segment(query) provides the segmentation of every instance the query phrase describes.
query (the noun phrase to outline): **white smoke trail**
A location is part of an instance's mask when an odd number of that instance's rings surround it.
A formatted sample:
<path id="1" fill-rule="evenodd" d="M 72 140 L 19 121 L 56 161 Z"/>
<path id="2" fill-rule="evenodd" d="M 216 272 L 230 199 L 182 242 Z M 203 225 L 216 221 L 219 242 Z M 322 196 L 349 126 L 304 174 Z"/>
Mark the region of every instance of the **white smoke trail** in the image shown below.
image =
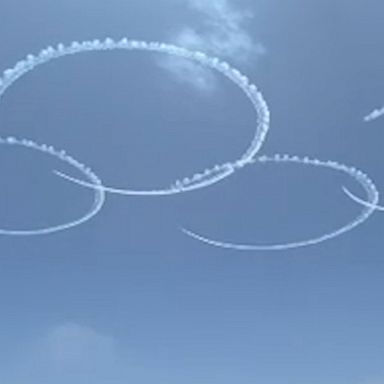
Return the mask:
<path id="1" fill-rule="evenodd" d="M 276 154 L 273 156 L 262 156 L 247 164 L 254 164 L 270 162 L 278 164 L 286 163 L 290 162 L 307 166 L 327 168 L 337 172 L 345 173 L 357 181 L 365 190 L 367 197 L 366 201 L 355 197 L 345 187 L 344 190 L 349 196 L 362 205 L 362 209 L 360 214 L 343 226 L 337 229 L 314 238 L 286 243 L 260 245 L 262 244 L 239 244 L 210 238 L 185 228 L 181 228 L 183 232 L 194 239 L 212 246 L 242 251 L 278 251 L 308 246 L 318 244 L 337 237 L 350 231 L 365 222 L 375 211 L 378 208 L 379 194 L 374 184 L 368 176 L 358 169 L 333 161 L 306 158 L 301 158 L 297 156 Z"/>
<path id="2" fill-rule="evenodd" d="M 88 211 L 79 218 L 73 220 L 68 222 L 43 228 L 31 229 L 10 229 L 0 228 L 0 235 L 24 236 L 45 235 L 75 227 L 85 223 L 97 215 L 102 208 L 106 199 L 105 192 L 98 188 L 94 188 L 94 195 L 93 202 Z M 6 145 L 15 147 L 18 146 L 44 153 L 54 157 L 70 165 L 82 173 L 91 184 L 101 187 L 101 181 L 95 173 L 89 168 L 72 157 L 62 150 L 58 150 L 51 146 L 44 144 L 39 144 L 31 140 L 25 139 L 20 139 L 13 137 L 8 137 L 6 138 L 0 137 L 0 146 Z M 4 91 L 12 82 L 12 74 L 17 75 L 17 73 L 12 70 L 8 70 L 8 78 L 0 78 L 0 98 Z M 20 71 L 23 67 L 23 65 L 19 64 L 18 67 Z"/>
<path id="3" fill-rule="evenodd" d="M 262 95 L 254 84 L 251 84 L 248 78 L 225 62 L 197 51 L 192 51 L 172 45 L 156 42 L 151 42 L 123 39 L 116 41 L 107 37 L 104 41 L 97 40 L 79 42 L 75 41 L 68 45 L 60 43 L 55 48 L 51 46 L 40 51 L 38 55 L 27 55 L 26 59 L 20 61 L 12 68 L 5 70 L 0 80 L 0 100 L 11 86 L 23 76 L 39 66 L 63 57 L 92 51 L 131 50 L 141 50 L 151 52 L 160 52 L 172 56 L 193 61 L 204 67 L 212 69 L 226 77 L 241 89 L 252 104 L 257 116 L 256 132 L 247 150 L 241 155 L 240 159 L 221 165 L 217 165 L 205 171 L 183 179 L 164 189 L 146 190 L 132 190 L 103 186 L 97 177 L 81 164 L 77 167 L 88 177 L 88 181 L 80 180 L 57 171 L 55 173 L 65 179 L 83 186 L 94 189 L 101 193 L 107 192 L 126 195 L 144 195 L 149 196 L 170 195 L 194 190 L 209 186 L 229 176 L 234 172 L 234 168 L 242 166 L 249 162 L 261 148 L 266 138 L 269 128 L 269 109 Z M 98 203 L 95 207 L 86 217 L 87 221 L 97 210 Z M 49 148 L 44 152 L 51 152 L 55 155 L 55 151 Z M 70 157 L 62 158 L 71 163 Z"/>

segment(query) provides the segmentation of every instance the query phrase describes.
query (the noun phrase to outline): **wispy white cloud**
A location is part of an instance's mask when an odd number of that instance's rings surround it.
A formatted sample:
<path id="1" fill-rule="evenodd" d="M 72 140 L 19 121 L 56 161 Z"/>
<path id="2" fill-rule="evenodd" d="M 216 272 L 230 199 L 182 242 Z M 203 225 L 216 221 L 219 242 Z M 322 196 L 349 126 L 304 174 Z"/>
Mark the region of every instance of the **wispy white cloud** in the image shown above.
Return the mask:
<path id="1" fill-rule="evenodd" d="M 211 55 L 226 59 L 234 63 L 243 64 L 250 61 L 255 61 L 260 55 L 264 53 L 264 48 L 260 43 L 255 41 L 247 28 L 247 24 L 253 18 L 253 14 L 248 10 L 242 10 L 235 6 L 227 0 L 185 0 L 187 5 L 190 10 L 197 13 L 200 18 L 198 26 L 193 27 L 186 25 L 170 39 L 177 45 L 185 47 L 193 50 L 201 50 Z M 189 83 L 202 90 L 210 90 L 214 89 L 214 77 L 205 68 L 186 60 L 169 57 L 162 62 L 162 66 L 171 72 L 178 80 Z"/>
<path id="2" fill-rule="evenodd" d="M 82 326 L 75 323 L 67 323 L 58 326 L 50 330 L 41 342 L 42 356 L 53 364 L 53 366 L 59 370 L 76 369 L 83 370 L 92 369 L 96 366 L 99 368 L 112 364 L 116 357 L 116 345 L 115 341 L 112 337 L 103 335 L 88 327 Z"/>
<path id="3" fill-rule="evenodd" d="M 382 116 L 384 116 L 384 106 L 379 109 L 375 109 L 370 113 L 364 117 L 364 121 L 367 122 L 373 121 Z"/>
<path id="4" fill-rule="evenodd" d="M 6 367 L 1 367 L 0 374 L 0 382 L 6 382 L 10 384 L 44 384 L 49 383 L 64 384 L 68 383 L 79 384 L 86 382 L 101 383 L 107 382 L 122 366 L 117 349 L 117 342 L 113 337 L 105 335 L 89 327 L 73 323 L 64 323 L 53 327 L 44 334 L 33 340 L 30 345 L 25 347 L 23 352 L 14 357 L 14 361 Z"/>
<path id="5" fill-rule="evenodd" d="M 247 29 L 247 22 L 253 19 L 253 13 L 249 10 L 240 10 L 227 0 L 213 0 L 209 1 L 203 0 L 187 0 L 190 8 L 195 11 L 199 12 L 202 17 L 202 26 L 199 31 L 186 27 L 182 30 L 176 40 L 181 43 L 185 43 L 192 48 L 204 49 L 210 53 L 230 58 L 236 61 L 244 61 L 249 59 L 255 55 L 261 54 L 264 50 L 260 43 L 255 42 Z"/>

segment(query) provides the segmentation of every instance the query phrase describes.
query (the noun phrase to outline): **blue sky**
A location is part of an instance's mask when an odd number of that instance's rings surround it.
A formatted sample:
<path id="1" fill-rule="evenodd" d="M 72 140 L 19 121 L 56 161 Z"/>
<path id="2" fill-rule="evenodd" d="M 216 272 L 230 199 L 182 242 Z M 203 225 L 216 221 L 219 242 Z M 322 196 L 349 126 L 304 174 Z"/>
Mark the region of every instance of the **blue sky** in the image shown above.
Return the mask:
<path id="1" fill-rule="evenodd" d="M 0 383 L 15 384 L 75 383 L 118 384 L 130 381 L 141 384 L 157 383 L 370 384 L 384 384 L 383 270 L 381 230 L 384 218 L 378 213 L 355 231 L 317 246 L 281 252 L 239 252 L 210 247 L 190 239 L 179 230 L 184 226 L 211 236 L 241 242 L 265 243 L 307 238 L 344 224 L 359 212 L 360 207 L 346 197 L 341 188 L 345 184 L 359 194 L 354 182 L 328 171 L 291 165 L 248 167 L 215 186 L 189 194 L 164 198 L 109 197 L 99 216 L 79 227 L 49 236 L 22 238 L 0 237 Z M 29 53 L 35 53 L 47 45 L 109 36 L 173 42 L 200 49 L 229 61 L 260 87 L 272 111 L 271 130 L 261 154 L 286 153 L 336 160 L 359 168 L 372 177 L 380 191 L 384 188 L 381 165 L 383 131 L 381 118 L 365 124 L 362 117 L 384 102 L 382 5 L 379 0 L 338 1 L 322 0 L 214 1 L 162 0 L 91 2 L 86 1 L 4 0 L 0 6 L 0 67 L 6 69 Z M 0 134 L 24 137 L 63 148 L 90 167 L 108 184 L 138 188 L 162 187 L 204 168 L 239 157 L 253 135 L 255 119 L 250 103 L 235 86 L 220 76 L 156 54 L 111 52 L 75 56 L 40 67 L 15 84 L 0 102 Z M 1 173 L 0 208 L 3 227 L 30 226 L 61 223 L 87 209 L 93 193 L 53 176 L 52 169 L 71 170 L 45 155 L 3 146 L 0 156 Z"/>

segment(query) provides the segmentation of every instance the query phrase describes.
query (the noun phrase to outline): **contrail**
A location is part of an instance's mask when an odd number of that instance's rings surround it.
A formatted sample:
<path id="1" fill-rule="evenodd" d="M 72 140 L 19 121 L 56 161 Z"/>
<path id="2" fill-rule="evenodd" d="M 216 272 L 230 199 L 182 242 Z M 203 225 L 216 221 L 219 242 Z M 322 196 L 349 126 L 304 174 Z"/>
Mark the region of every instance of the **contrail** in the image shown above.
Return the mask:
<path id="1" fill-rule="evenodd" d="M 101 182 L 90 174 L 86 173 L 87 181 L 74 178 L 59 171 L 55 171 L 56 175 L 71 182 L 93 189 L 97 192 L 107 192 L 125 195 L 158 196 L 177 194 L 206 187 L 220 181 L 234 173 L 236 167 L 241 167 L 252 159 L 261 148 L 269 131 L 269 109 L 262 95 L 255 85 L 241 72 L 215 57 L 211 57 L 202 52 L 189 50 L 179 47 L 159 42 L 150 42 L 126 39 L 114 40 L 109 37 L 102 41 L 97 39 L 79 42 L 75 41 L 68 45 L 60 43 L 55 47 L 50 46 L 40 51 L 38 55 L 27 55 L 26 59 L 20 61 L 12 68 L 5 70 L 3 75 L 0 79 L 0 100 L 7 90 L 19 79 L 39 66 L 60 58 L 87 52 L 121 50 L 130 51 L 137 50 L 160 53 L 181 58 L 195 62 L 203 68 L 207 67 L 221 74 L 238 86 L 252 105 L 257 117 L 254 136 L 248 147 L 239 159 L 207 169 L 202 173 L 196 173 L 192 176 L 177 181 L 173 184 L 162 189 L 146 190 L 133 190 L 101 185 Z"/>
<path id="2" fill-rule="evenodd" d="M 297 156 L 276 154 L 273 156 L 262 156 L 253 160 L 249 165 L 270 162 L 277 164 L 290 163 L 301 164 L 307 166 L 327 168 L 337 172 L 341 172 L 346 174 L 351 177 L 363 187 L 367 196 L 367 202 L 354 197 L 348 190 L 344 189 L 347 194 L 362 205 L 362 210 L 358 215 L 343 226 L 330 232 L 328 232 L 320 236 L 304 240 L 295 241 L 286 243 L 266 244 L 242 244 L 221 240 L 211 238 L 186 228 L 181 228 L 182 232 L 194 239 L 212 246 L 242 251 L 279 251 L 319 244 L 328 240 L 336 238 L 350 231 L 365 222 L 375 211 L 378 207 L 379 195 L 375 185 L 367 175 L 358 169 L 334 161 L 305 158 L 301 158 Z"/>

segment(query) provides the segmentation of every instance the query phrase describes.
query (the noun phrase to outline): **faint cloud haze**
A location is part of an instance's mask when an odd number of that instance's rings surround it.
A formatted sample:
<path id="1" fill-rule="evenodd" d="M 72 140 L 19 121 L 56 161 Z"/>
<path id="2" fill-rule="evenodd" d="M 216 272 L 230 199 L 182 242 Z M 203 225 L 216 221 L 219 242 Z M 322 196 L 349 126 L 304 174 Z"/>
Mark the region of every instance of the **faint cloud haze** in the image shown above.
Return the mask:
<path id="1" fill-rule="evenodd" d="M 253 18 L 253 13 L 247 10 L 242 10 L 227 0 L 186 0 L 188 8 L 201 17 L 201 21 L 197 27 L 185 26 L 172 38 L 172 42 L 180 46 L 194 50 L 200 50 L 208 54 L 237 63 L 245 63 L 256 59 L 265 52 L 262 45 L 254 40 L 247 29 L 247 22 Z M 162 66 L 171 72 L 180 81 L 189 83 L 202 90 L 213 90 L 215 85 L 214 78 L 211 73 L 204 68 L 194 63 L 187 60 L 171 57 L 169 57 L 161 62 Z"/>
<path id="2" fill-rule="evenodd" d="M 91 328 L 72 323 L 67 323 L 56 327 L 50 330 L 43 341 L 42 347 L 43 357 L 46 353 L 46 358 L 52 362 L 54 367 L 60 370 L 71 369 L 93 369 L 95 365 L 99 367 L 111 364 L 115 358 L 115 342 L 113 338 L 98 333 Z"/>
<path id="3" fill-rule="evenodd" d="M 370 379 L 363 382 L 362 384 L 384 384 L 384 378 L 378 378 L 374 379 Z"/>
<path id="4" fill-rule="evenodd" d="M 48 383 L 65 384 L 69 383 L 76 384 L 83 384 L 84 382 L 103 383 L 113 377 L 121 365 L 118 359 L 117 344 L 114 338 L 100 333 L 89 327 L 73 323 L 64 323 L 47 330 L 44 334 L 36 338 L 30 346 L 26 348 L 23 353 L 17 356 L 17 360 L 8 368 L 10 372 L 4 372 L 4 366 L 0 375 L 0 383 L 6 382 L 10 384 L 44 384 Z"/>
<path id="5" fill-rule="evenodd" d="M 245 26 L 246 22 L 253 18 L 253 14 L 249 11 L 244 11 L 235 7 L 227 0 L 213 0 L 209 1 L 199 0 L 188 0 L 188 7 L 197 12 L 203 17 L 202 23 L 202 27 L 198 30 L 187 27 L 181 30 L 175 40 L 181 45 L 194 49 L 201 49 L 215 55 L 230 58 L 237 61 L 246 61 L 254 55 L 258 55 L 264 51 L 262 47 L 259 43 L 255 43 Z"/>

